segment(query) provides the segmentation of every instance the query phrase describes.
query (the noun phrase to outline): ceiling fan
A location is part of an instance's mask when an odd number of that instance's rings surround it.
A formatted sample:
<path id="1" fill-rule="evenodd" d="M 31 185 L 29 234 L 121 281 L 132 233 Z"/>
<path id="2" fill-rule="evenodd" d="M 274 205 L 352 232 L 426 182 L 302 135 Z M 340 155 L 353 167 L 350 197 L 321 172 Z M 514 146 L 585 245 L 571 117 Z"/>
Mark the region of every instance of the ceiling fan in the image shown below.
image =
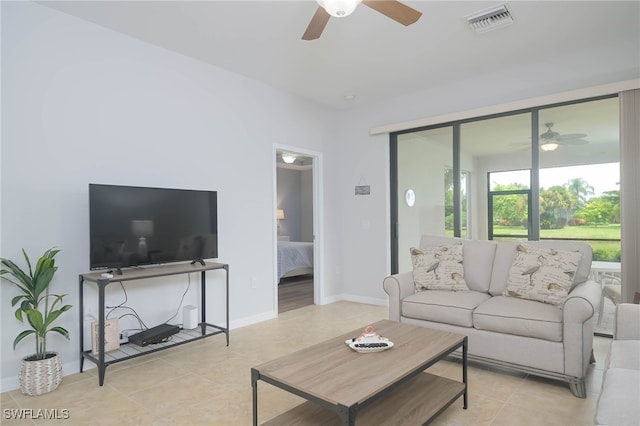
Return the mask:
<path id="1" fill-rule="evenodd" d="M 553 122 L 549 122 L 545 124 L 547 131 L 539 135 L 539 142 L 540 148 L 544 151 L 553 151 L 562 145 L 584 145 L 589 142 L 583 139 L 581 139 L 588 135 L 583 133 L 565 134 L 561 134 L 552 130 L 554 124 Z"/>
<path id="2" fill-rule="evenodd" d="M 413 24 L 421 17 L 422 13 L 396 0 L 316 0 L 319 5 L 306 30 L 302 37 L 303 40 L 313 40 L 319 38 L 323 31 L 331 16 L 338 17 L 345 17 L 352 13 L 360 2 L 380 13 L 406 26 Z"/>

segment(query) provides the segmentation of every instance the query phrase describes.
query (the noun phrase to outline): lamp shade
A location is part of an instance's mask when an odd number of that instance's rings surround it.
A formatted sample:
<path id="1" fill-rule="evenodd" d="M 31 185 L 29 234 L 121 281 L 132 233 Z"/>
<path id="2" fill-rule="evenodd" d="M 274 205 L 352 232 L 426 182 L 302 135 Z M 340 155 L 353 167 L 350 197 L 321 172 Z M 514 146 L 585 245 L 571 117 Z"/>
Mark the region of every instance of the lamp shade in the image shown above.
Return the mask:
<path id="1" fill-rule="evenodd" d="M 144 238 L 153 236 L 154 232 L 154 222 L 151 220 L 132 220 L 131 223 L 132 233 L 134 236 L 139 238 L 142 237 Z"/>
<path id="2" fill-rule="evenodd" d="M 324 8 L 327 13 L 332 16 L 337 17 L 344 17 L 350 15 L 354 11 L 357 6 L 362 0 L 316 0 L 319 5 Z"/>
<path id="3" fill-rule="evenodd" d="M 277 219 L 280 220 L 285 219 L 285 214 L 283 209 L 277 209 Z"/>

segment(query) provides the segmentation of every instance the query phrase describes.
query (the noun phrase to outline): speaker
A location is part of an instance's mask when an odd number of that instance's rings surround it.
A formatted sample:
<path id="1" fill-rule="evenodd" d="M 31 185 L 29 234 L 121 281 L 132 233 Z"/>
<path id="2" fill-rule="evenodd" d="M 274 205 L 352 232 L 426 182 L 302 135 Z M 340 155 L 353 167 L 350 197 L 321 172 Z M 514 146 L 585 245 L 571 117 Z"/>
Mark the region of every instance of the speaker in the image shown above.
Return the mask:
<path id="1" fill-rule="evenodd" d="M 196 306 L 190 305 L 186 305 L 183 309 L 183 329 L 195 329 L 198 325 L 198 310 Z"/>

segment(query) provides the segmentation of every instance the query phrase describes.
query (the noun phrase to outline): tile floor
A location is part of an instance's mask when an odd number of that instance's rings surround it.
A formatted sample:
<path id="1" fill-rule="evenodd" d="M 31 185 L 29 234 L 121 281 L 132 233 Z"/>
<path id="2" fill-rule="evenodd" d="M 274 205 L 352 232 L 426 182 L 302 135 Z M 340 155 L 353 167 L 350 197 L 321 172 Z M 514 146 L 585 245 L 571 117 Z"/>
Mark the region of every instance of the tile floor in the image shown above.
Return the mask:
<path id="1" fill-rule="evenodd" d="M 349 302 L 338 302 L 328 305 L 306 307 L 281 314 L 279 318 L 231 331 L 231 344 L 227 348 L 222 335 L 108 366 L 104 387 L 98 386 L 95 368 L 65 377 L 59 388 L 51 393 L 37 397 L 24 396 L 17 390 L 0 394 L 2 410 L 2 425 L 22 424 L 117 425 L 133 424 L 146 425 L 251 425 L 251 404 L 250 368 L 273 358 L 386 318 L 387 308 Z M 597 362 L 589 368 L 587 399 L 580 399 L 572 396 L 566 384 L 513 372 L 495 371 L 475 365 L 469 369 L 469 410 L 463 410 L 461 400 L 457 401 L 435 420 L 435 425 L 591 425 L 601 382 L 603 364 L 610 340 L 596 336 L 594 345 Z M 299 398 L 259 381 L 259 421 L 263 422 L 304 401 Z M 65 420 L 12 420 L 6 418 L 5 409 L 68 409 L 69 418 Z M 460 380 L 462 371 L 456 361 L 442 361 L 432 367 L 429 371 Z"/>

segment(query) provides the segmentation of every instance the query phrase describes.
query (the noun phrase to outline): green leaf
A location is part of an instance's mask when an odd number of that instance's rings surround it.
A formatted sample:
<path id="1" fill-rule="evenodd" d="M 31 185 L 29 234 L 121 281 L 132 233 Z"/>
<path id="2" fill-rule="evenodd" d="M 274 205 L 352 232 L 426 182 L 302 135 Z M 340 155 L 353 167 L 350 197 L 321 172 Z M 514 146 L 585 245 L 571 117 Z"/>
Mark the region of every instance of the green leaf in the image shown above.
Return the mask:
<path id="1" fill-rule="evenodd" d="M 54 332 L 56 332 L 62 335 L 68 339 L 70 339 L 69 334 L 69 332 L 65 329 L 62 327 L 58 326 L 50 329 L 49 331 Z"/>
<path id="2" fill-rule="evenodd" d="M 18 308 L 15 312 L 15 317 L 21 322 L 23 322 L 23 315 L 22 317 L 23 310 L 20 308 Z"/>
<path id="3" fill-rule="evenodd" d="M 33 309 L 29 309 L 24 312 L 27 314 L 27 318 L 32 328 L 38 332 L 39 335 L 41 332 L 44 328 L 44 321 L 42 313 L 40 311 Z"/>
<path id="4" fill-rule="evenodd" d="M 29 269 L 29 275 L 32 276 L 33 276 L 30 260 L 26 252 L 23 247 L 22 251 L 27 264 Z"/>
<path id="5" fill-rule="evenodd" d="M 62 309 L 56 310 L 51 310 L 47 316 L 45 321 L 43 325 L 45 329 L 56 319 L 64 312 L 70 309 L 71 307 L 70 305 L 66 305 L 61 308 Z"/>
<path id="6" fill-rule="evenodd" d="M 24 297 L 26 296 L 22 295 L 18 295 L 13 298 L 11 302 L 11 306 L 14 306 Z"/>
<path id="7" fill-rule="evenodd" d="M 34 330 L 26 330 L 22 332 L 15 338 L 13 345 L 14 351 L 15 349 L 17 344 L 26 337 L 32 334 L 36 334 Z"/>
<path id="8" fill-rule="evenodd" d="M 31 276 L 26 274 L 23 270 L 12 261 L 7 259 L 1 259 L 1 263 L 6 267 L 8 272 L 12 275 L 21 283 L 27 287 L 31 287 L 31 280 L 32 282 Z"/>

